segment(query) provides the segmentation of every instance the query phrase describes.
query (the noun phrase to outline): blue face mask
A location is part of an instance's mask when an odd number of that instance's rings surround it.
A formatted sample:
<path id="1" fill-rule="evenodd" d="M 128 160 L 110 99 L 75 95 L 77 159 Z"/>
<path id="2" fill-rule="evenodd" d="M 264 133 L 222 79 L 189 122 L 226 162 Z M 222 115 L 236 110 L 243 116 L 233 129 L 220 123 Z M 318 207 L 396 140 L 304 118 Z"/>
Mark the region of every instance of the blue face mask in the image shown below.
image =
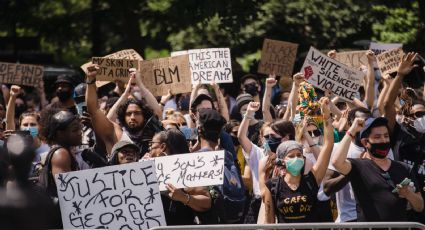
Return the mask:
<path id="1" fill-rule="evenodd" d="M 303 168 L 304 164 L 304 160 L 305 159 L 296 157 L 297 158 L 292 158 L 285 161 L 286 169 L 287 172 L 294 176 L 296 176 L 300 175 L 301 169 Z"/>
<path id="2" fill-rule="evenodd" d="M 32 137 L 37 137 L 38 135 L 38 128 L 36 127 L 28 127 L 20 129 L 24 131 L 29 131 Z"/>

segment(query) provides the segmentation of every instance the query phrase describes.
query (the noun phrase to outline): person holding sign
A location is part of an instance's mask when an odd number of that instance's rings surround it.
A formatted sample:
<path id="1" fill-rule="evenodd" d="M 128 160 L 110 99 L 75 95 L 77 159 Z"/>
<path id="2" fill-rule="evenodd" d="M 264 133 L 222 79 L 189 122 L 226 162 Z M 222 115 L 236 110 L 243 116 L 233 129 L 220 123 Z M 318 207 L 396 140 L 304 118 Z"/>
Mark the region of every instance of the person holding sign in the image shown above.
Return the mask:
<path id="1" fill-rule="evenodd" d="M 126 99 L 123 104 L 118 107 L 117 112 L 117 117 L 119 124 L 114 121 L 109 120 L 103 112 L 98 109 L 98 105 L 96 89 L 96 84 L 95 86 L 97 71 L 99 68 L 96 64 L 88 66 L 86 99 L 87 105 L 87 109 L 92 119 L 93 127 L 96 133 L 105 143 L 107 152 L 110 153 L 114 144 L 118 142 L 124 135 L 128 136 L 140 149 L 139 158 L 145 154 L 148 150 L 148 143 L 156 131 L 157 132 L 162 130 L 162 126 L 151 108 L 160 107 L 152 95 L 141 83 L 140 77 L 138 71 L 132 71 L 131 75 L 136 75 L 136 82 L 147 100 L 149 107 L 141 101 L 136 99 Z M 162 112 L 157 113 L 162 114 Z"/>
<path id="2" fill-rule="evenodd" d="M 324 142 L 317 161 L 307 173 L 303 170 L 305 166 L 305 159 L 303 156 L 303 146 L 297 142 L 293 141 L 285 141 L 278 146 L 276 151 L 277 157 L 275 164 L 285 171 L 284 176 L 279 175 L 266 182 L 266 186 L 263 198 L 265 205 L 265 219 L 266 223 L 275 223 L 275 215 L 279 223 L 317 222 L 317 196 L 321 182 L 325 174 L 329 161 L 333 144 L 332 119 L 330 115 L 329 102 L 329 98 L 321 98 L 320 102 L 324 124 Z"/>

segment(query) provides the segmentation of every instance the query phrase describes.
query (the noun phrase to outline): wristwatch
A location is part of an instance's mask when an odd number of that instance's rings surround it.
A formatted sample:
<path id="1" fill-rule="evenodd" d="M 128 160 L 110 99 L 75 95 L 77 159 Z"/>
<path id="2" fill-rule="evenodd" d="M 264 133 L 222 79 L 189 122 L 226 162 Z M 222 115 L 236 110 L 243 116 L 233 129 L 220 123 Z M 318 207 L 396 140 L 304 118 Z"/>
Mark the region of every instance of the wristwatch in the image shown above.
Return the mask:
<path id="1" fill-rule="evenodd" d="M 92 79 L 94 80 L 89 80 L 87 77 L 86 82 L 86 84 L 94 84 L 96 82 L 96 78 Z"/>

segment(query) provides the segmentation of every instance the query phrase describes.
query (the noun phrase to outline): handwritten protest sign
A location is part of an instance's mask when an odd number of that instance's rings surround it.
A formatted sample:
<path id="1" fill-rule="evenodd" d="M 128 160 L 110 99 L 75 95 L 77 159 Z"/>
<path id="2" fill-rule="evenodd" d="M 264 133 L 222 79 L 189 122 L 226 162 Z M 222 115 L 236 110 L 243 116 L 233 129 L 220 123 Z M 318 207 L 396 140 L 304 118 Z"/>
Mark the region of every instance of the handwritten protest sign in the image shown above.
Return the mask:
<path id="1" fill-rule="evenodd" d="M 264 74 L 275 74 L 278 76 L 282 76 L 291 77 L 292 75 L 294 65 L 297 52 L 298 44 L 282 41 L 268 39 L 264 39 L 263 46 L 261 56 L 261 60 L 258 68 L 258 72 Z"/>
<path id="2" fill-rule="evenodd" d="M 302 72 L 304 73 L 306 81 L 318 88 L 324 90 L 331 90 L 336 95 L 348 101 L 352 101 L 355 97 L 362 82 L 364 75 L 361 71 L 354 70 L 330 58 L 323 54 L 318 50 L 312 47 L 311 46 L 302 68 Z"/>
<path id="3" fill-rule="evenodd" d="M 139 54 L 133 49 L 126 49 L 104 56 L 104 58 L 119 59 L 142 60 L 144 60 L 143 59 L 140 54 Z M 92 62 L 88 62 L 88 63 L 83 64 L 80 68 L 87 74 L 87 67 L 92 64 Z M 96 82 L 96 86 L 99 87 L 109 83 L 109 81 L 101 81 L 97 80 Z"/>
<path id="4" fill-rule="evenodd" d="M 381 43 L 371 42 L 370 45 L 369 49 L 373 51 L 375 55 L 379 55 L 379 54 L 388 50 L 399 48 L 402 48 L 403 46 L 403 44 L 401 43 Z"/>
<path id="5" fill-rule="evenodd" d="M 64 229 L 95 229 L 99 228 L 118 229 L 147 229 L 157 226 L 162 226 L 166 225 L 161 198 L 156 177 L 154 165 L 152 161 L 146 161 L 144 162 L 134 163 L 66 173 L 56 174 L 56 181 L 59 201 Z"/>
<path id="6" fill-rule="evenodd" d="M 185 93 L 191 91 L 191 77 L 189 65 L 189 55 L 182 55 L 180 56 L 163 58 L 140 62 L 140 70 L 143 77 L 142 81 L 147 88 L 156 96 L 161 96 L 167 94 L 168 90 L 171 90 L 172 94 Z"/>
<path id="7" fill-rule="evenodd" d="M 181 154 L 155 158 L 156 172 L 158 179 L 159 187 L 160 191 L 166 191 L 165 184 L 170 183 L 179 188 L 205 186 L 223 184 L 224 156 L 224 151 L 209 151 L 207 152 L 192 153 L 186 154 Z"/>
<path id="8" fill-rule="evenodd" d="M 208 84 L 214 81 L 216 83 L 229 83 L 233 82 L 232 70 L 231 65 L 231 57 L 229 48 L 209 48 L 207 49 L 198 49 L 188 50 L 187 54 L 189 54 L 189 63 L 191 72 L 192 80 L 192 84 L 197 84 L 200 82 L 203 84 Z M 175 52 L 171 52 L 171 56 L 175 56 L 185 54 L 185 51 L 179 51 Z"/>
<path id="9" fill-rule="evenodd" d="M 363 66 L 367 66 L 368 62 L 368 60 L 366 54 L 366 50 L 362 50 L 364 51 L 356 51 L 340 52 L 336 54 L 335 60 L 346 65 L 357 69 L 363 65 Z"/>
<path id="10" fill-rule="evenodd" d="M 138 68 L 138 61 L 136 60 L 124 59 L 114 59 L 98 57 L 93 57 L 92 59 L 92 63 L 97 64 L 99 65 L 99 69 L 96 78 L 97 80 L 106 81 L 116 81 L 114 80 L 128 81 L 129 77 L 129 69 L 132 68 Z"/>
<path id="11" fill-rule="evenodd" d="M 44 67 L 38 65 L 20 64 L 12 63 L 0 62 L 0 82 L 6 84 L 11 84 L 23 86 L 28 86 L 39 87 L 43 79 Z"/>
<path id="12" fill-rule="evenodd" d="M 381 72 L 381 76 L 385 77 L 389 74 L 393 72 L 396 72 L 404 54 L 403 50 L 400 48 L 396 48 L 398 49 L 394 49 L 386 51 L 376 56 L 378 66 Z"/>

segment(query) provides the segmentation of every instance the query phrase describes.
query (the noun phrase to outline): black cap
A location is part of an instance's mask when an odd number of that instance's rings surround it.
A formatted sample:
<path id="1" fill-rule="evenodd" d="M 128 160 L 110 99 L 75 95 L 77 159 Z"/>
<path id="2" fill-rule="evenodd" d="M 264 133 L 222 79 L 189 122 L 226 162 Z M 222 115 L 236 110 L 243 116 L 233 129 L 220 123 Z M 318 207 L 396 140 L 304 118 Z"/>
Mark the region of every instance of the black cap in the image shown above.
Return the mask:
<path id="1" fill-rule="evenodd" d="M 388 125 L 388 121 L 386 118 L 382 117 L 377 117 L 379 118 L 368 118 L 365 122 L 365 124 L 363 128 L 360 132 L 360 138 L 365 138 L 365 134 L 372 128 L 382 126 L 386 126 Z"/>
<path id="2" fill-rule="evenodd" d="M 86 88 L 87 84 L 85 83 L 81 83 L 75 87 L 74 90 L 74 98 L 77 103 L 83 102 L 85 99 Z"/>
<path id="3" fill-rule="evenodd" d="M 203 93 L 199 94 L 198 94 L 193 101 L 191 105 L 191 110 L 194 111 L 198 105 L 202 103 L 202 101 L 206 100 L 210 101 L 213 106 L 213 101 L 211 97 L 209 95 L 205 94 L 201 94 Z"/>
<path id="4" fill-rule="evenodd" d="M 242 85 L 244 81 L 248 79 L 252 79 L 258 82 L 259 81 L 257 76 L 253 74 L 248 74 L 244 75 L 240 80 L 240 82 Z"/>
<path id="5" fill-rule="evenodd" d="M 211 131 L 220 131 L 226 122 L 224 118 L 221 116 L 219 112 L 213 109 L 201 109 L 199 112 L 199 123 L 203 128 L 204 130 Z"/>
<path id="6" fill-rule="evenodd" d="M 64 74 L 57 76 L 57 78 L 54 84 L 55 86 L 60 83 L 65 83 L 71 85 L 71 87 L 74 87 L 75 81 L 74 83 L 74 78 L 72 76 Z"/>

